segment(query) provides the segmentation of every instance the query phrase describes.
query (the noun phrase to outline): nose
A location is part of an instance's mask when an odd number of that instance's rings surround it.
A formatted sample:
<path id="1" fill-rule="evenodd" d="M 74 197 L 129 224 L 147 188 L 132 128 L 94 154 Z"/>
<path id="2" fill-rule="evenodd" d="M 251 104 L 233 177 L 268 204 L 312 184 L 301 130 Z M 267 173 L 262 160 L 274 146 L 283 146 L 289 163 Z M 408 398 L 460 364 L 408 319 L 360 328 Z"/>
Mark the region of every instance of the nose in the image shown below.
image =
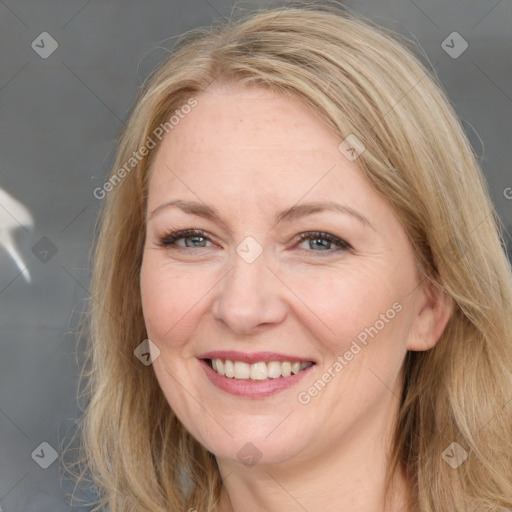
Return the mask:
<path id="1" fill-rule="evenodd" d="M 282 297 L 284 285 L 267 264 L 264 252 L 255 261 L 247 262 L 236 252 L 233 257 L 233 263 L 231 268 L 215 288 L 216 294 L 212 306 L 212 312 L 215 320 L 225 328 L 238 335 L 249 335 L 258 332 L 263 328 L 281 323 L 286 316 L 286 304 Z"/>

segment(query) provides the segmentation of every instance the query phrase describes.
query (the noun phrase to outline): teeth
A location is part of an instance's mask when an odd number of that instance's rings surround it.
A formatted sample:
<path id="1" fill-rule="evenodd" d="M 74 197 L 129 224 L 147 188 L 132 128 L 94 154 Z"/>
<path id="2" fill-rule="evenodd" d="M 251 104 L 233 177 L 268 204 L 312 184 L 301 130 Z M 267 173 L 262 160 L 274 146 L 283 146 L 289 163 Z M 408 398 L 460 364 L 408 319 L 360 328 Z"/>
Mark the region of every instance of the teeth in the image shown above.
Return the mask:
<path id="1" fill-rule="evenodd" d="M 211 362 L 213 370 L 220 375 L 236 379 L 246 379 L 262 381 L 269 379 L 274 379 L 282 377 L 287 377 L 293 374 L 297 374 L 314 363 L 308 362 L 302 363 L 297 361 L 291 362 L 292 361 L 279 362 L 281 361 L 260 362 L 249 364 L 244 362 L 218 359 L 213 359 Z"/>
<path id="2" fill-rule="evenodd" d="M 278 361 L 272 361 L 268 363 L 267 364 L 267 373 L 269 378 L 277 378 L 281 377 L 281 363 Z"/>
<path id="3" fill-rule="evenodd" d="M 234 377 L 237 379 L 249 379 L 250 377 L 250 367 L 248 363 L 242 362 L 237 361 L 235 362 L 234 363 Z"/>
<path id="4" fill-rule="evenodd" d="M 234 365 L 232 361 L 228 360 L 226 360 L 224 366 L 225 376 L 229 378 L 233 378 L 235 375 L 234 369 Z"/>
<path id="5" fill-rule="evenodd" d="M 268 378 L 267 371 L 267 367 L 266 363 L 262 362 L 251 364 L 250 377 L 253 380 L 265 380 Z"/>

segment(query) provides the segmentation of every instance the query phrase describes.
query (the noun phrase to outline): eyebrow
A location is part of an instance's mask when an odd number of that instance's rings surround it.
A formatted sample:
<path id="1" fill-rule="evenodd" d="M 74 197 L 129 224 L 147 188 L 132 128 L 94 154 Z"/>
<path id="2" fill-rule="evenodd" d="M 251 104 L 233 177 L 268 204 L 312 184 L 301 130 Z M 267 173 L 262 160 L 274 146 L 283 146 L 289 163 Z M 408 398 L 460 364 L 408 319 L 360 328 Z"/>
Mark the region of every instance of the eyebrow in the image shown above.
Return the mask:
<path id="1" fill-rule="evenodd" d="M 351 216 L 366 226 L 370 227 L 373 231 L 375 229 L 368 219 L 361 213 L 351 207 L 330 201 L 325 202 L 315 202 L 295 205 L 277 214 L 274 219 L 275 224 L 292 221 L 308 215 L 324 211 L 333 211 Z M 217 221 L 226 226 L 226 222 L 222 218 L 217 209 L 211 206 L 198 202 L 182 200 L 171 200 L 160 205 L 153 210 L 149 215 L 148 220 L 152 218 L 159 212 L 170 207 L 177 207 L 186 213 L 196 215 L 210 220 Z"/>

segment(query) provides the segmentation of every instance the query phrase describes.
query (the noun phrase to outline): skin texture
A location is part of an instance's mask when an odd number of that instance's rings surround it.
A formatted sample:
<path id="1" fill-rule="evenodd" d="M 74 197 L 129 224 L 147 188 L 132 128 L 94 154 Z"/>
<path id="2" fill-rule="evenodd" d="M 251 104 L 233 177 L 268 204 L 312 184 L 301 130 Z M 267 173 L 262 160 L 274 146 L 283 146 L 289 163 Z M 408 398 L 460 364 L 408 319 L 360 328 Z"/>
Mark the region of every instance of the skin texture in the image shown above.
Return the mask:
<path id="1" fill-rule="evenodd" d="M 405 231 L 388 203 L 375 191 L 353 162 L 337 149 L 342 140 L 302 103 L 266 90 L 223 85 L 197 96 L 198 105 L 164 138 L 155 159 L 149 186 L 147 232 L 140 278 L 143 309 L 149 337 L 162 351 L 152 367 L 171 407 L 191 434 L 216 456 L 225 483 L 218 511 L 382 511 L 383 479 L 392 426 L 399 403 L 404 358 L 408 350 L 425 350 L 435 345 L 449 317 L 449 305 L 417 273 L 412 250 Z M 317 363 L 299 383 L 268 398 L 235 397 L 220 390 L 208 380 L 197 356 L 210 350 L 269 351 L 295 355 Z M 350 207 L 366 217 L 371 226 L 348 214 L 324 211 L 276 224 L 273 216 L 294 205 L 328 200 Z M 362 331 L 373 325 L 397 302 L 402 308 L 372 339 L 337 373 L 332 367 Z M 173 199 L 191 200 L 217 208 L 223 221 L 208 220 L 171 206 L 152 214 L 157 207 Z M 176 228 L 205 230 L 208 240 L 179 239 L 174 247 L 160 247 L 159 240 Z M 247 263 L 235 250 L 248 235 L 256 239 L 263 252 L 253 263 Z M 345 250 L 322 240 L 298 240 L 296 235 L 309 231 L 326 232 L 347 242 L 351 247 Z M 329 368 L 334 376 L 306 405 L 298 401 L 298 394 L 308 390 Z M 236 454 L 247 442 L 255 446 L 260 459 L 253 467 L 242 464 Z M 405 479 L 397 478 L 396 504 L 402 505 L 406 490 Z"/>

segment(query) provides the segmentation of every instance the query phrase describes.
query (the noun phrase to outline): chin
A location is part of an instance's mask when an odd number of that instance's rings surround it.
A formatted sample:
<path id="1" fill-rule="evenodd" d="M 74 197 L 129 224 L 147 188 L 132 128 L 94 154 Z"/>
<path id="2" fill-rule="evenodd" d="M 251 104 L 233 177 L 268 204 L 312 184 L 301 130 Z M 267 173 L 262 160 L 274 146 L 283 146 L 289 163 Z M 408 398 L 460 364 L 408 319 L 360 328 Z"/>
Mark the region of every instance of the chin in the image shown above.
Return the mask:
<path id="1" fill-rule="evenodd" d="M 194 436 L 204 446 L 218 458 L 231 460 L 236 463 L 250 466 L 254 465 L 286 463 L 301 453 L 310 444 L 313 436 L 307 435 L 303 429 L 288 428 L 287 420 L 283 421 L 283 416 L 277 414 L 268 417 L 263 421 L 255 421 L 249 417 L 245 417 L 236 422 L 230 424 L 229 434 L 223 431 L 223 436 L 214 438 L 210 430 L 203 435 L 199 431 Z M 276 427 L 281 423 L 280 427 Z"/>

